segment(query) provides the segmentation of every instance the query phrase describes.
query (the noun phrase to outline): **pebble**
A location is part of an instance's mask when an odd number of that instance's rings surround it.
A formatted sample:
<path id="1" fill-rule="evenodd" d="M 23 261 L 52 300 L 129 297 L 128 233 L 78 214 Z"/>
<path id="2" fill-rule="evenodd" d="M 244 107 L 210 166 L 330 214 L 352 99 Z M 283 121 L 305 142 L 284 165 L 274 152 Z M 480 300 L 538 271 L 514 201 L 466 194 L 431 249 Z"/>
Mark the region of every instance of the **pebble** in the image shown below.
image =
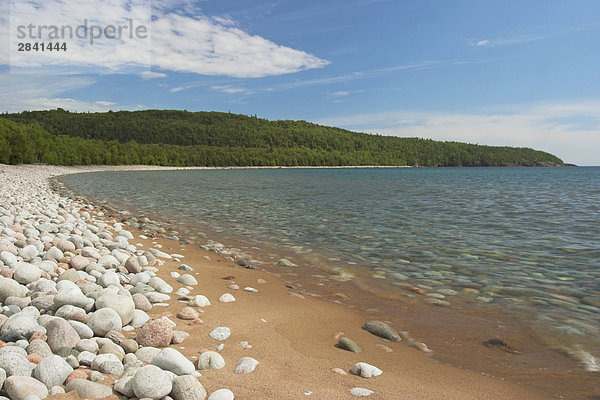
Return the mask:
<path id="1" fill-rule="evenodd" d="M 346 337 L 341 337 L 338 342 L 336 346 L 337 347 L 354 353 L 358 353 L 362 351 L 361 347 L 356 344 L 355 342 L 350 339 Z"/>
<path id="2" fill-rule="evenodd" d="M 397 331 L 383 321 L 372 320 L 365 323 L 362 328 L 363 329 L 379 337 L 392 341 L 399 341 L 401 340 L 400 336 Z"/>
<path id="3" fill-rule="evenodd" d="M 156 366 L 152 365 L 146 365 L 137 370 L 132 379 L 132 389 L 135 395 L 139 398 L 160 399 L 168 395 L 172 390 L 173 385 L 168 373 Z"/>
<path id="4" fill-rule="evenodd" d="M 120 330 L 122 326 L 122 322 L 121 318 L 118 313 L 114 310 L 110 308 L 103 308 L 92 313 L 88 320 L 87 324 L 93 331 L 95 336 L 100 336 L 102 337 L 112 330 Z"/>
<path id="5" fill-rule="evenodd" d="M 209 369 L 214 370 L 221 369 L 225 367 L 225 361 L 223 357 L 219 353 L 212 351 L 207 351 L 200 354 L 197 364 L 199 370 L 205 370 Z"/>
<path id="6" fill-rule="evenodd" d="M 179 318 L 185 320 L 193 320 L 199 317 L 199 312 L 194 309 L 190 307 L 186 307 L 177 313 L 177 318 Z"/>
<path id="7" fill-rule="evenodd" d="M 194 298 L 189 301 L 188 300 L 188 305 L 196 307 L 205 307 L 210 305 L 210 302 L 206 296 L 202 295 L 195 295 Z"/>
<path id="8" fill-rule="evenodd" d="M 218 327 L 214 329 L 209 333 L 210 337 L 216 340 L 221 340 L 219 341 L 225 340 L 230 336 L 231 332 L 229 328 L 227 327 Z"/>
<path id="9" fill-rule="evenodd" d="M 207 397 L 207 392 L 203 386 L 198 380 L 197 378 L 191 375 L 185 375 L 174 378 L 172 384 L 172 390 L 169 395 L 175 400 L 203 400 Z"/>
<path id="10" fill-rule="evenodd" d="M 170 371 L 176 375 L 189 375 L 195 371 L 194 364 L 190 361 L 182 354 L 178 351 L 172 348 L 165 348 L 156 355 L 152 360 L 152 364 L 166 371 Z"/>
<path id="11" fill-rule="evenodd" d="M 234 371 L 234 373 L 239 374 L 246 374 L 250 373 L 254 371 L 259 362 L 253 358 L 249 357 L 242 357 L 238 362 L 236 367 Z"/>
<path id="12" fill-rule="evenodd" d="M 356 397 L 366 397 L 373 393 L 375 393 L 374 392 L 368 389 L 356 387 L 350 390 L 351 395 L 355 396 Z"/>
<path id="13" fill-rule="evenodd" d="M 138 333 L 136 340 L 139 345 L 147 347 L 147 346 L 154 347 L 167 347 L 171 342 L 173 334 L 172 326 L 168 319 L 164 318 L 159 318 L 145 324 Z"/>
<path id="14" fill-rule="evenodd" d="M 362 362 L 360 362 L 353 365 L 349 372 L 355 375 L 358 375 L 364 378 L 371 378 L 382 374 L 382 370 L 372 365 Z"/>
<path id="15" fill-rule="evenodd" d="M 347 374 L 343 369 L 335 367 L 336 368 L 332 368 L 331 371 L 332 372 L 342 375 L 347 375 Z"/>
<path id="16" fill-rule="evenodd" d="M 4 370 L 7 376 L 31 376 L 31 374 L 33 369 L 30 363 L 27 359 L 25 355 L 16 352 L 10 351 L 0 354 L 0 368 Z"/>
<path id="17" fill-rule="evenodd" d="M 236 300 L 234 296 L 229 293 L 226 293 L 219 297 L 219 301 L 225 303 L 233 302 Z"/>
<path id="18" fill-rule="evenodd" d="M 227 389 L 223 388 L 225 389 L 219 389 L 212 393 L 208 398 L 208 400 L 234 400 L 234 394 L 231 390 Z"/>
<path id="19" fill-rule="evenodd" d="M 68 376 L 73 372 L 73 368 L 61 357 L 57 355 L 52 355 L 41 360 L 34 371 L 33 376 L 39 381 L 46 385 L 47 388 L 63 384 Z"/>
<path id="20" fill-rule="evenodd" d="M 35 396 L 40 399 L 43 399 L 48 396 L 48 388 L 41 382 L 29 376 L 9 376 L 4 382 L 4 389 L 11 400 L 24 400 L 29 396 Z"/>
<path id="21" fill-rule="evenodd" d="M 199 285 L 197 281 L 192 275 L 188 274 L 183 274 L 177 278 L 177 282 L 187 286 L 194 286 Z"/>
<path id="22" fill-rule="evenodd" d="M 69 381 L 66 386 L 65 389 L 66 392 L 76 391 L 80 398 L 101 398 L 109 396 L 113 394 L 112 388 L 103 384 L 80 378 L 76 378 Z"/>

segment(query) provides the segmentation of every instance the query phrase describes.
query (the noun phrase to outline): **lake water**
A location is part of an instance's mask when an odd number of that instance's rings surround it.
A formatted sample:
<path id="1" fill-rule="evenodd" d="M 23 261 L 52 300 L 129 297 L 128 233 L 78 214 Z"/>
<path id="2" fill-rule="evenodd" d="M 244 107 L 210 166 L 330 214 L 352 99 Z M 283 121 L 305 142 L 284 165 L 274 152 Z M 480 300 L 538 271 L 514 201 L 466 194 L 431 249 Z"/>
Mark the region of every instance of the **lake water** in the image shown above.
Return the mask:
<path id="1" fill-rule="evenodd" d="M 454 307 L 504 313 L 520 320 L 545 347 L 553 348 L 580 360 L 585 368 L 593 370 L 600 353 L 600 168 L 351 168 L 329 169 L 248 169 L 112 172 L 71 175 L 63 178 L 63 182 L 94 199 L 170 221 L 184 237 L 205 237 L 242 250 L 256 258 L 258 267 L 289 270 L 273 264 L 282 257 L 298 265 L 292 274 L 301 275 L 304 268 L 319 272 L 331 282 L 360 282 L 360 287 L 385 301 L 409 301 L 443 312 Z"/>

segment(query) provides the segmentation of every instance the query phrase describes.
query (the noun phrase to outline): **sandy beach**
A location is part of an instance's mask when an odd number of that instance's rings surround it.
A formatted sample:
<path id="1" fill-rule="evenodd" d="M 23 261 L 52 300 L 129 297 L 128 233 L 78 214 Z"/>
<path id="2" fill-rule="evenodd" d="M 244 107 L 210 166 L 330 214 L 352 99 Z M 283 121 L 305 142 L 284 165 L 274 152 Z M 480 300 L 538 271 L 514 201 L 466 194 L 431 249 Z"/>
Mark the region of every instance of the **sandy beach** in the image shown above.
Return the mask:
<path id="1" fill-rule="evenodd" d="M 195 364 L 203 351 L 217 351 L 225 361 L 224 369 L 202 370 L 197 378 L 209 395 L 220 389 L 229 389 L 237 399 L 296 399 L 301 398 L 324 399 L 352 399 L 351 388 L 363 388 L 373 392 L 367 397 L 375 399 L 544 399 L 550 397 L 499 379 L 441 364 L 429 358 L 427 353 L 408 345 L 407 341 L 391 342 L 380 338 L 361 328 L 369 318 L 342 305 L 300 294 L 275 275 L 264 271 L 247 269 L 220 255 L 189 245 L 122 226 L 133 238 L 128 241 L 138 250 L 157 253 L 156 275 L 174 289 L 165 305 L 155 305 L 147 313 L 153 321 L 166 316 L 177 325 L 174 329 L 190 334 L 182 343 L 169 345 Z M 119 221 L 94 206 L 69 199 L 49 195 L 48 178 L 62 174 L 93 170 L 97 168 L 66 168 L 39 166 L 0 166 L 4 198 L 9 184 L 11 193 L 43 192 L 50 208 L 56 209 L 59 202 L 69 205 L 90 217 L 85 219 L 87 224 L 106 224 L 104 229 L 118 236 Z M 188 304 L 188 299 L 201 294 L 210 300 L 210 306 L 192 308 L 199 312 L 200 323 L 176 317 Z M 358 362 L 367 363 L 381 370 L 381 375 L 365 378 L 350 373 L 350 369 Z M 245 374 L 234 373 L 238 360 L 248 356 L 258 361 L 255 370 Z M 356 353 L 335 347 L 340 332 L 360 346 L 363 351 Z M 221 342 L 208 336 L 216 327 L 229 327 L 231 335 Z M 176 279 L 186 273 L 197 279 L 197 285 L 184 285 Z M 77 398 L 77 392 L 57 393 L 49 397 L 58 399 Z M 105 379 L 99 382 L 108 386 L 121 377 L 104 374 Z M 123 330 L 125 338 L 135 338 L 141 328 Z M 232 294 L 236 301 L 222 303 L 218 298 L 227 293 Z M 69 267 L 57 260 L 57 278 Z M 190 291 L 182 301 L 176 292 L 183 287 Z M 125 278 L 120 282 L 125 290 L 132 287 Z M 113 398 L 128 398 L 121 393 L 113 392 Z M 82 249 L 71 250 L 73 256 L 82 254 Z M 182 264 L 191 267 L 191 271 L 179 270 Z M 23 202 L 12 206 L 19 208 L 28 202 L 24 197 Z M 88 366 L 80 365 L 77 369 L 88 370 Z M 393 326 L 398 331 L 403 331 L 403 326 Z M 102 170 L 118 169 L 112 166 Z"/>

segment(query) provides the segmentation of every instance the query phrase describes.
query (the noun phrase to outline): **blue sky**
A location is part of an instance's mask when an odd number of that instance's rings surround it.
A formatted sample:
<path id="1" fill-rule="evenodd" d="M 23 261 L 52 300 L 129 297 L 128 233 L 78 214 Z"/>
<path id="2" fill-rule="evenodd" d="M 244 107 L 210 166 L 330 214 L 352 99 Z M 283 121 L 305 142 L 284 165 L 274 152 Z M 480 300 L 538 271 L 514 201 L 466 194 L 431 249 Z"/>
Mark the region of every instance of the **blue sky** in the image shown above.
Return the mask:
<path id="1" fill-rule="evenodd" d="M 61 107 L 75 111 L 133 110 L 146 108 L 229 111 L 273 119 L 300 119 L 365 132 L 496 145 L 526 146 L 549 151 L 569 162 L 585 165 L 600 165 L 600 1 L 557 1 L 347 0 L 214 0 L 198 1 L 156 0 L 106 0 L 102 2 L 67 0 L 57 7 L 58 0 L 31 1 L 1 0 L 3 47 L 0 57 L 0 112 Z M 72 46 L 69 54 L 20 54 L 14 52 L 16 22 L 27 21 L 37 24 L 73 23 L 87 17 L 101 25 L 122 19 L 134 15 L 151 28 L 150 40 L 118 43 L 101 38 L 92 47 L 83 42 Z"/>

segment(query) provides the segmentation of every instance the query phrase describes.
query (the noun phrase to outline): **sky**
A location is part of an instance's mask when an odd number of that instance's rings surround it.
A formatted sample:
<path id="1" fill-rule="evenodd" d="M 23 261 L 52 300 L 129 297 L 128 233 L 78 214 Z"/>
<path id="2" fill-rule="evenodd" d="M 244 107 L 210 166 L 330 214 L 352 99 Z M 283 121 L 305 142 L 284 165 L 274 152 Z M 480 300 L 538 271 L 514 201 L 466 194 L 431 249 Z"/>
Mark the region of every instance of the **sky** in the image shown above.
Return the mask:
<path id="1" fill-rule="evenodd" d="M 577 165 L 600 165 L 600 0 L 557 0 L 227 0 L 0 0 L 0 112 L 62 108 L 75 111 L 174 109 L 233 112 L 275 120 L 302 120 L 376 134 L 534 148 L 550 152 Z M 52 42 L 67 43 L 66 51 L 18 51 L 19 43 Z M 86 26 L 79 37 L 62 28 Z M 51 37 L 51 26 L 63 29 Z"/>

